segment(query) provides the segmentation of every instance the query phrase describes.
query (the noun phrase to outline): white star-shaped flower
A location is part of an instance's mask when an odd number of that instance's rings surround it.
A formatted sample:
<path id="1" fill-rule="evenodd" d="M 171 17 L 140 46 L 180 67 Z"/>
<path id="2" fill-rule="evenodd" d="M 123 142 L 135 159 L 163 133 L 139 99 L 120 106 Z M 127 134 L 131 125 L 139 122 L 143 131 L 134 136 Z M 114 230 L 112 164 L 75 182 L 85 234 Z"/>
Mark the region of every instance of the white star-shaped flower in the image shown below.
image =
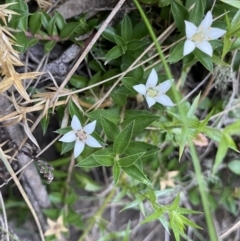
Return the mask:
<path id="1" fill-rule="evenodd" d="M 49 227 L 46 231 L 44 235 L 47 236 L 55 235 L 59 241 L 61 240 L 61 234 L 62 232 L 66 232 L 69 230 L 64 226 L 63 221 L 63 216 L 61 215 L 57 220 L 56 222 L 51 220 L 48 218 L 47 220 Z"/>
<path id="2" fill-rule="evenodd" d="M 157 73 L 156 72 L 153 68 L 147 80 L 146 85 L 142 84 L 136 85 L 132 87 L 138 92 L 138 93 L 143 95 L 145 97 L 149 108 L 155 104 L 157 102 L 165 106 L 174 106 L 174 105 L 170 98 L 165 94 L 170 88 L 172 86 L 173 80 L 167 80 L 157 85 L 158 79 Z"/>
<path id="3" fill-rule="evenodd" d="M 88 124 L 84 127 L 82 129 L 82 126 L 78 118 L 74 115 L 72 120 L 71 123 L 72 130 L 63 135 L 59 140 L 60 141 L 68 143 L 75 141 L 74 152 L 74 157 L 77 158 L 82 152 L 84 150 L 85 144 L 91 147 L 97 148 L 102 147 L 98 141 L 93 137 L 89 134 L 92 134 L 95 129 L 96 125 L 96 121 L 94 121 Z"/>
<path id="4" fill-rule="evenodd" d="M 213 28 L 209 27 L 212 25 L 213 20 L 212 13 L 209 11 L 204 18 L 199 26 L 200 27 L 197 27 L 192 23 L 188 21 L 185 21 L 186 33 L 187 40 L 185 41 L 184 46 L 183 55 L 185 56 L 194 51 L 195 47 L 199 49 L 203 52 L 210 56 L 212 56 L 213 50 L 211 45 L 208 41 L 217 39 L 224 35 L 226 31 L 219 28 Z"/>

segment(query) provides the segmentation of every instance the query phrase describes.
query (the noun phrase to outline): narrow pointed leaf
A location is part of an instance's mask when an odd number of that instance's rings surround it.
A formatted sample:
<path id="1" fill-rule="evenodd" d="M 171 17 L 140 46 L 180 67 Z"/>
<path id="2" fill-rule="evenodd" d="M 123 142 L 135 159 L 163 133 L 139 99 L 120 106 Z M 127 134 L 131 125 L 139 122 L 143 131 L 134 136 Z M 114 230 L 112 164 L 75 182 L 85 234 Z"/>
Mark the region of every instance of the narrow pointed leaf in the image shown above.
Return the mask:
<path id="1" fill-rule="evenodd" d="M 114 141 L 116 137 L 119 133 L 120 132 L 118 126 L 114 123 L 107 119 L 102 116 L 102 118 L 101 119 L 104 132 L 105 135 L 107 136 L 108 140 L 113 141 Z"/>
<path id="2" fill-rule="evenodd" d="M 124 40 L 127 41 L 131 40 L 132 36 L 132 25 L 130 20 L 128 16 L 126 15 L 125 15 L 121 23 L 121 35 Z"/>
<path id="3" fill-rule="evenodd" d="M 142 157 L 140 156 L 143 156 L 145 152 L 141 152 L 141 153 L 136 154 L 125 157 L 120 159 L 118 162 L 121 167 L 127 167 L 132 165 L 140 158 Z"/>
<path id="4" fill-rule="evenodd" d="M 89 167 L 89 168 L 101 166 L 102 165 L 98 162 L 96 160 L 93 156 L 94 155 L 90 155 L 90 156 L 86 158 L 80 162 L 75 166 L 80 167 Z"/>
<path id="5" fill-rule="evenodd" d="M 120 154 L 124 153 L 124 152 L 127 148 L 131 140 L 134 126 L 134 121 L 132 122 L 122 130 L 116 138 L 113 146 L 113 150 L 115 154 Z"/>
<path id="6" fill-rule="evenodd" d="M 108 167 L 113 166 L 114 162 L 114 158 L 113 156 L 105 155 L 94 155 L 93 153 L 93 156 L 97 162 L 98 162 L 103 166 L 104 166 Z"/>
<path id="7" fill-rule="evenodd" d="M 115 186 L 116 186 L 119 180 L 121 169 L 119 166 L 115 165 L 113 167 L 112 173 L 113 171 L 113 182 Z"/>
<path id="8" fill-rule="evenodd" d="M 181 32 L 181 33 L 185 34 L 185 27 L 184 20 L 187 20 L 189 15 L 188 12 L 183 5 L 181 5 L 178 1 L 174 0 L 171 3 L 172 14 L 174 19 L 174 21 L 177 27 Z"/>
<path id="9" fill-rule="evenodd" d="M 156 210 L 155 209 L 154 213 L 153 213 L 146 218 L 140 223 L 142 224 L 147 223 L 155 220 L 159 218 L 164 214 L 164 209 L 162 208 L 160 208 Z"/>
<path id="10" fill-rule="evenodd" d="M 228 143 L 227 136 L 224 134 L 222 134 L 222 137 L 218 147 L 218 149 L 214 163 L 213 169 L 213 173 L 216 173 L 216 171 L 218 167 L 222 162 L 227 152 L 228 147 Z"/>
<path id="11" fill-rule="evenodd" d="M 191 117 L 195 115 L 194 114 L 197 108 L 201 93 L 198 94 L 198 95 L 194 100 L 188 112 L 187 113 L 187 117 Z"/>
<path id="12" fill-rule="evenodd" d="M 143 170 L 140 170 L 136 165 L 132 165 L 130 166 L 121 168 L 125 171 L 123 172 L 125 172 L 130 176 L 135 179 L 147 185 L 151 186 L 151 183 L 150 182 L 142 171 Z"/>

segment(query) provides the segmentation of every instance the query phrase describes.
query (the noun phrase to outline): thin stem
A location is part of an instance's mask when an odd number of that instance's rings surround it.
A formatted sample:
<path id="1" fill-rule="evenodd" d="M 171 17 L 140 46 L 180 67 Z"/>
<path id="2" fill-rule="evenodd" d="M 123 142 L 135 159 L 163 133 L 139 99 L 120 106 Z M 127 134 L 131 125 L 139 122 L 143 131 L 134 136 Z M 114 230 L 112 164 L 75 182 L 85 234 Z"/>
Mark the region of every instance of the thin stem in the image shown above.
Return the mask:
<path id="1" fill-rule="evenodd" d="M 199 161 L 195 148 L 190 137 L 189 132 L 187 128 L 187 121 L 186 116 L 183 109 L 178 105 L 179 112 L 181 116 L 183 125 L 183 127 L 182 131 L 186 133 L 187 137 L 187 142 L 189 146 L 195 173 L 196 173 L 196 177 L 198 182 L 201 198 L 207 224 L 209 233 L 210 240 L 213 241 L 217 241 L 218 239 L 216 231 L 213 220 L 212 218 L 207 196 L 204 185 L 203 180 L 203 178 Z M 137 0 L 133 0 L 143 19 L 155 44 L 157 50 L 161 59 L 166 73 L 169 79 L 173 78 L 172 77 L 170 69 L 167 63 L 163 54 L 160 46 L 157 40 L 154 32 L 145 14 Z M 175 88 L 173 88 L 173 92 L 176 100 L 178 104 L 179 102 L 179 96 Z"/>
<path id="2" fill-rule="evenodd" d="M 197 155 L 196 150 L 190 138 L 188 138 L 188 142 L 192 158 L 192 162 L 194 167 L 194 171 L 195 171 L 198 184 L 202 202 L 203 207 L 204 211 L 205 217 L 207 224 L 209 235 L 211 241 L 215 241 L 219 240 L 218 237 L 211 213 L 207 196 L 205 189 L 205 187 L 203 177 L 202 175 L 200 163 Z"/>
<path id="3" fill-rule="evenodd" d="M 133 0 L 139 12 L 145 23 L 151 37 L 152 38 L 158 53 L 162 61 L 163 65 L 164 68 L 168 78 L 171 79 L 172 79 L 172 75 L 169 67 L 165 59 L 165 57 L 160 46 L 158 42 L 155 34 L 149 21 L 144 12 L 142 8 L 138 2 L 137 0 Z"/>

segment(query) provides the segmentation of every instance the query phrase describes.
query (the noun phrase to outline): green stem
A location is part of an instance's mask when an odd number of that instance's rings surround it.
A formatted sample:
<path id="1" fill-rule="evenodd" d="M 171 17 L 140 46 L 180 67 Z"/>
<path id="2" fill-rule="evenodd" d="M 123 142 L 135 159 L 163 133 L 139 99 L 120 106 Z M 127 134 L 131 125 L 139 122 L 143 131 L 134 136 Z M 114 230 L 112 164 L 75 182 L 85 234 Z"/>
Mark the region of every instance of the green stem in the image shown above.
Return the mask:
<path id="1" fill-rule="evenodd" d="M 189 146 L 195 173 L 196 173 L 196 177 L 198 182 L 201 198 L 207 224 L 209 233 L 210 240 L 213 241 L 217 241 L 218 237 L 216 231 L 212 217 L 210 208 L 208 202 L 208 200 L 203 181 L 203 178 L 201 168 L 197 154 L 187 129 L 187 123 L 186 116 L 183 109 L 181 109 L 178 105 L 179 109 L 179 112 L 181 116 L 183 124 L 183 131 L 185 130 L 187 134 L 188 137 L 187 141 Z M 164 55 L 158 42 L 154 32 L 143 10 L 137 0 L 133 0 L 144 21 L 155 44 L 157 50 L 161 59 L 166 73 L 169 79 L 172 79 L 172 77 L 170 69 L 165 59 Z M 179 96 L 175 88 L 173 88 L 173 92 L 176 100 L 179 102 Z"/>
<path id="2" fill-rule="evenodd" d="M 209 235 L 211 241 L 217 241 L 219 240 L 213 220 L 211 213 L 207 196 L 205 189 L 205 187 L 203 177 L 202 175 L 200 163 L 197 155 L 196 150 L 190 138 L 187 139 L 189 139 L 188 142 L 189 146 L 195 173 L 196 173 L 197 183 L 198 181 L 199 189 L 200 193 L 204 211 L 205 217 L 207 224 Z"/>
<path id="3" fill-rule="evenodd" d="M 145 23 L 151 37 L 153 41 L 161 59 L 163 64 L 163 66 L 167 75 L 168 79 L 172 79 L 172 75 L 169 67 L 165 59 L 165 57 L 160 46 L 158 42 L 155 34 L 149 21 L 144 12 L 142 8 L 138 2 L 137 0 L 133 0 L 139 12 Z"/>

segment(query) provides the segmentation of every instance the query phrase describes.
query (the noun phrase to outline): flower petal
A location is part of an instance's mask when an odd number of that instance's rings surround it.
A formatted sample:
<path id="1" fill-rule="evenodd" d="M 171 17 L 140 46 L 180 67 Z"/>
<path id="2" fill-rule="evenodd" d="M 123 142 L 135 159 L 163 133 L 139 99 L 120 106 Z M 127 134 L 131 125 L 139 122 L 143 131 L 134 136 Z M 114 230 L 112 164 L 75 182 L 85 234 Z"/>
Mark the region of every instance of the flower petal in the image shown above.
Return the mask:
<path id="1" fill-rule="evenodd" d="M 145 85 L 141 84 L 137 85 L 133 86 L 133 87 L 139 94 L 146 95 L 146 93 L 147 89 Z"/>
<path id="2" fill-rule="evenodd" d="M 184 44 L 183 55 L 184 56 L 188 55 L 189 53 L 193 52 L 196 46 L 194 42 L 190 40 L 186 40 Z"/>
<path id="3" fill-rule="evenodd" d="M 45 231 L 44 236 L 48 236 L 55 235 L 55 233 L 53 229 L 49 229 Z"/>
<path id="4" fill-rule="evenodd" d="M 151 87 L 155 87 L 157 84 L 158 80 L 158 76 L 156 70 L 153 68 L 148 78 L 146 83 L 146 87 L 147 89 Z"/>
<path id="5" fill-rule="evenodd" d="M 208 11 L 205 17 L 202 21 L 200 25 L 199 24 L 199 29 L 207 30 L 212 24 L 213 20 L 212 14 L 211 11 Z"/>
<path id="6" fill-rule="evenodd" d="M 174 80 L 167 80 L 159 84 L 156 88 L 157 89 L 159 94 L 165 93 L 166 92 L 171 88 L 173 81 Z"/>
<path id="7" fill-rule="evenodd" d="M 71 126 L 73 130 L 77 131 L 82 129 L 81 123 L 80 122 L 76 115 L 74 115 L 72 121 L 71 122 Z"/>
<path id="8" fill-rule="evenodd" d="M 86 133 L 86 134 L 90 134 L 93 133 L 94 129 L 95 131 L 96 124 L 96 120 L 86 125 L 83 129 Z"/>
<path id="9" fill-rule="evenodd" d="M 155 99 L 154 99 L 151 97 L 146 96 L 146 100 L 149 108 L 155 104 L 156 103 Z"/>
<path id="10" fill-rule="evenodd" d="M 166 95 L 162 94 L 162 95 L 155 97 L 156 102 L 157 102 L 163 105 L 164 106 L 174 106 L 174 104 L 170 98 Z"/>
<path id="11" fill-rule="evenodd" d="M 70 131 L 63 135 L 59 140 L 60 141 L 68 143 L 72 142 L 76 140 L 76 135 L 74 131 L 72 131 L 74 130 Z"/>
<path id="12" fill-rule="evenodd" d="M 210 28 L 209 31 L 206 32 L 206 36 L 208 39 L 209 40 L 214 40 L 219 38 L 223 36 L 226 32 L 226 31 L 219 28 Z"/>
<path id="13" fill-rule="evenodd" d="M 88 146 L 96 148 L 101 147 L 103 146 L 95 139 L 95 138 L 90 135 L 89 135 L 86 140 L 87 141 L 85 141 Z"/>
<path id="14" fill-rule="evenodd" d="M 188 21 L 184 21 L 185 23 L 185 27 L 186 35 L 187 39 L 189 39 L 193 37 L 196 33 L 197 31 L 197 27 L 192 23 Z"/>
<path id="15" fill-rule="evenodd" d="M 74 158 L 77 158 L 82 152 L 85 146 L 85 143 L 79 140 L 76 140 L 76 142 L 74 148 Z"/>
<path id="16" fill-rule="evenodd" d="M 210 43 L 206 41 L 201 41 L 203 42 L 196 43 L 196 47 L 202 51 L 203 52 L 210 56 L 212 56 L 213 51 L 212 47 Z"/>

